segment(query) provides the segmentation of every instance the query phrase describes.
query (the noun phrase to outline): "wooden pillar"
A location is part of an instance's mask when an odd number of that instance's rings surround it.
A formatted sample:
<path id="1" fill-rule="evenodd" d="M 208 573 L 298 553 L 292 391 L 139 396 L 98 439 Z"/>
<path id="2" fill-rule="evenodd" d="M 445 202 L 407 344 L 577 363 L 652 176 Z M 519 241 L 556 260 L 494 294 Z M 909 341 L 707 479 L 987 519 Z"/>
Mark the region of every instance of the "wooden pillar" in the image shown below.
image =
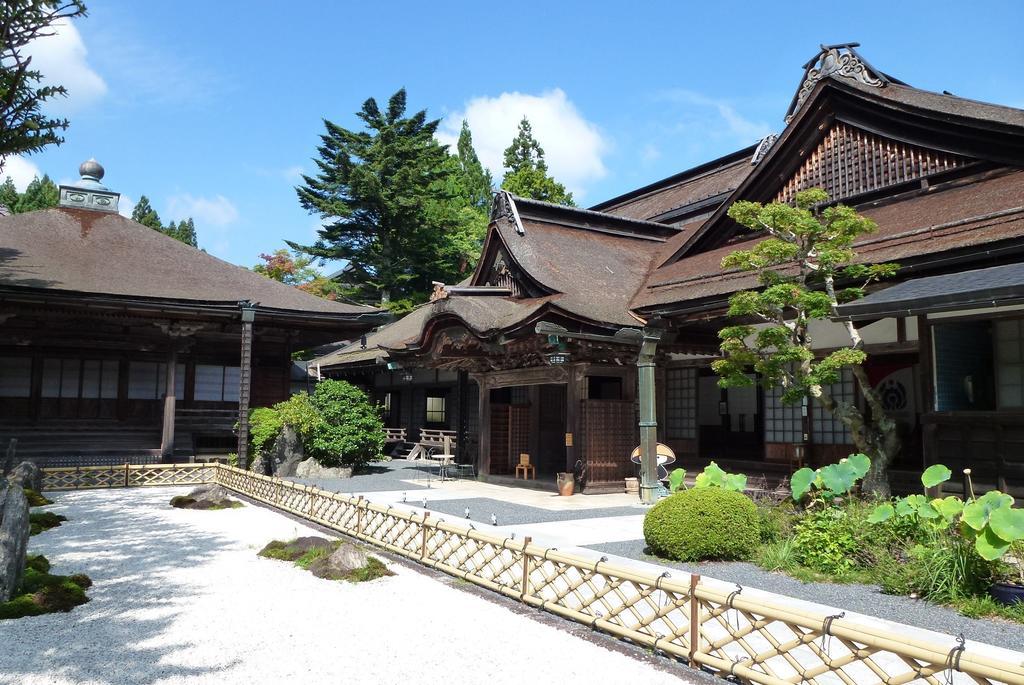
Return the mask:
<path id="1" fill-rule="evenodd" d="M 456 433 L 456 458 L 459 463 L 465 463 L 468 456 L 467 444 L 468 438 L 468 373 L 461 369 L 457 374 L 457 387 L 456 391 L 458 418 Z"/>
<path id="2" fill-rule="evenodd" d="M 566 390 L 566 426 L 565 430 L 566 454 L 566 472 L 574 472 L 576 462 L 583 457 L 580 445 L 580 425 L 581 401 L 586 395 L 586 386 L 587 378 L 585 365 L 576 365 L 569 369 L 569 377 Z"/>
<path id="3" fill-rule="evenodd" d="M 237 455 L 237 463 L 239 468 L 244 469 L 248 467 L 247 451 L 248 445 L 250 395 L 251 391 L 253 333 L 253 323 L 255 315 L 255 306 L 247 302 L 241 302 L 241 317 L 242 323 L 239 385 L 239 401 Z"/>
<path id="4" fill-rule="evenodd" d="M 166 364 L 165 390 L 163 414 L 163 422 L 161 448 L 161 454 L 164 458 L 173 456 L 175 439 L 176 398 L 178 391 L 175 387 L 176 377 L 177 351 L 173 346 L 168 353 Z"/>
<path id="5" fill-rule="evenodd" d="M 527 447 L 531 457 L 531 463 L 535 465 L 541 462 L 540 447 L 540 385 L 531 385 L 527 387 L 527 400 L 529 404 L 529 410 Z M 518 462 L 518 455 L 511 455 L 517 464 Z"/>
<path id="6" fill-rule="evenodd" d="M 488 475 L 490 467 L 491 410 L 490 399 L 490 387 L 485 376 L 481 375 L 476 377 L 479 389 L 478 396 L 478 419 L 479 427 L 477 473 L 483 475 Z"/>

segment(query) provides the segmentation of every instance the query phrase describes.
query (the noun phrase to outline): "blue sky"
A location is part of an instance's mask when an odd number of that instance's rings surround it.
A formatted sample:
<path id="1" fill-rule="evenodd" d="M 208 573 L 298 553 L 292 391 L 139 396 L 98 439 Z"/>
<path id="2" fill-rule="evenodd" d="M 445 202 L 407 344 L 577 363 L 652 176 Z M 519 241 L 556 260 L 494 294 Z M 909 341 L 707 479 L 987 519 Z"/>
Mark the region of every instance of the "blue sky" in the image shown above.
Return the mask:
<path id="1" fill-rule="evenodd" d="M 299 208 L 294 191 L 300 171 L 310 172 L 323 117 L 353 127 L 354 113 L 369 95 L 385 101 L 398 87 L 407 87 L 410 106 L 443 120 L 442 139 L 454 136 L 463 116 L 468 117 L 483 160 L 497 166 L 522 114 L 529 115 L 555 175 L 574 191 L 580 204 L 590 205 L 752 143 L 765 134 L 782 129 L 782 117 L 802 75 L 801 66 L 824 43 L 860 41 L 860 52 L 876 67 L 915 86 L 1024 108 L 1024 45 L 1019 32 L 1024 22 L 1024 2 L 898 2 L 822 3 L 558 2 L 480 3 L 360 2 L 234 2 L 89 0 L 90 16 L 36 47 L 37 64 L 71 89 L 70 97 L 58 109 L 72 120 L 65 144 L 23 160 L 8 160 L 6 171 L 23 184 L 37 169 L 60 181 L 74 179 L 79 162 L 94 156 L 107 168 L 106 184 L 133 202 L 145 193 L 166 221 L 194 215 L 201 247 L 226 260 L 249 266 L 287 240 L 312 241 L 318 221 Z"/>

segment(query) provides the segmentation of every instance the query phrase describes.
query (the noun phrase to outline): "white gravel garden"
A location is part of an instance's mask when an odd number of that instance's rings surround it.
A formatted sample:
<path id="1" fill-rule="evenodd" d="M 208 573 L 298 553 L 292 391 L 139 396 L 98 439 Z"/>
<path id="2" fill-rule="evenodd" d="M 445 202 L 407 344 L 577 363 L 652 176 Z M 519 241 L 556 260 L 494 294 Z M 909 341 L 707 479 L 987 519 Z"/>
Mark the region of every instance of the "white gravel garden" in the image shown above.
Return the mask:
<path id="1" fill-rule="evenodd" d="M 322 534 L 272 511 L 255 506 L 215 511 L 177 510 L 167 505 L 170 497 L 188 492 L 188 487 L 56 493 L 51 510 L 69 517 L 62 526 L 32 538 L 31 552 L 46 554 L 57 572 L 85 572 L 94 580 L 89 602 L 67 613 L 0 621 L 0 683 L 15 685 L 233 683 L 383 683 L 422 684 L 557 682 L 618 683 L 641 680 L 649 685 L 681 682 L 677 676 L 450 585 L 406 565 L 391 564 L 395 575 L 360 584 L 319 579 L 289 563 L 257 557 L 256 552 L 270 540 Z"/>

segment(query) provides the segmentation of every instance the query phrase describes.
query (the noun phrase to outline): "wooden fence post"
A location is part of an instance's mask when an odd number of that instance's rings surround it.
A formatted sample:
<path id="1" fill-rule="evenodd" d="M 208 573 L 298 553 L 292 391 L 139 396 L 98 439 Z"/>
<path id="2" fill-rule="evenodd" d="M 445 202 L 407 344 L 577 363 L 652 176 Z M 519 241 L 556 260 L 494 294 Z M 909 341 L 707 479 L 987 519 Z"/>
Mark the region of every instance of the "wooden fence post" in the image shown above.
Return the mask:
<path id="1" fill-rule="evenodd" d="M 426 556 L 427 531 L 428 521 L 431 512 L 425 512 L 423 516 L 423 520 L 421 524 L 422 535 L 421 542 L 421 560 L 425 560 Z"/>
<path id="2" fill-rule="evenodd" d="M 530 564 L 530 559 L 526 549 L 531 543 L 533 539 L 529 536 L 524 537 L 522 553 L 523 557 L 523 568 L 521 590 L 521 600 L 523 600 L 526 596 L 531 594 L 529 586 Z"/>
<path id="3" fill-rule="evenodd" d="M 124 487 L 128 488 L 129 484 L 129 463 L 125 461 L 124 468 Z"/>
<path id="4" fill-rule="evenodd" d="M 357 499 L 356 503 L 357 511 L 357 518 L 356 535 L 357 537 L 361 536 L 362 532 L 363 506 L 362 508 L 363 497 L 361 494 Z"/>
<path id="5" fill-rule="evenodd" d="M 697 588 L 700 580 L 700 574 L 691 574 L 690 578 L 689 631 L 689 665 L 693 668 L 700 668 L 695 659 L 698 648 L 700 636 L 700 617 L 699 602 L 696 595 Z"/>

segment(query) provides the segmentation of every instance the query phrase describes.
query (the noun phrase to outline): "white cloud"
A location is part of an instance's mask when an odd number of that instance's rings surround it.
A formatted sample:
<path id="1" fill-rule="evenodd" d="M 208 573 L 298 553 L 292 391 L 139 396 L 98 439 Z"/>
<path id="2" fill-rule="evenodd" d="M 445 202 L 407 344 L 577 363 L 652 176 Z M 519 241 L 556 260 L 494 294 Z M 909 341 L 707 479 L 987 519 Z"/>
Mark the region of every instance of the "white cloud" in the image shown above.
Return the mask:
<path id="1" fill-rule="evenodd" d="M 9 177 L 11 177 L 18 191 L 23 192 L 30 182 L 37 176 L 41 178 L 43 174 L 38 167 L 32 162 L 22 157 L 14 156 L 4 158 L 3 169 L 0 173 L 0 182 Z"/>
<path id="2" fill-rule="evenodd" d="M 516 92 L 503 93 L 495 97 L 480 97 L 469 100 L 462 111 L 453 112 L 445 118 L 437 135 L 439 140 L 455 149 L 463 118 L 468 121 L 473 136 L 474 146 L 481 161 L 498 180 L 503 174 L 503 153 L 516 135 L 518 125 L 524 114 L 529 120 L 535 137 L 543 148 L 551 175 L 578 196 L 583 196 L 589 182 L 602 178 L 608 173 L 602 159 L 610 144 L 596 125 L 584 118 L 562 90 L 556 88 L 538 96 Z"/>
<path id="3" fill-rule="evenodd" d="M 119 198 L 118 209 L 119 214 L 127 218 L 131 218 L 132 213 L 137 202 L 129 196 L 122 193 Z"/>
<path id="4" fill-rule="evenodd" d="M 766 123 L 749 120 L 737 112 L 733 105 L 726 101 L 706 96 L 699 93 L 683 89 L 673 89 L 661 93 L 656 97 L 657 101 L 676 103 L 687 107 L 673 128 L 690 136 L 705 136 L 718 139 L 727 138 L 741 145 L 750 145 L 772 132 L 773 128 Z"/>
<path id="5" fill-rule="evenodd" d="M 222 195 L 217 195 L 212 198 L 202 197 L 195 197 L 187 193 L 171 196 L 167 203 L 168 208 L 166 213 L 171 220 L 178 221 L 191 217 L 196 221 L 197 228 L 201 226 L 223 227 L 235 222 L 239 216 L 238 211 L 231 201 Z"/>
<path id="6" fill-rule="evenodd" d="M 57 98 L 48 102 L 47 108 L 59 112 L 67 112 L 88 105 L 106 93 L 107 86 L 103 78 L 90 67 L 87 61 L 87 49 L 76 27 L 65 19 L 55 23 L 55 32 L 51 35 L 38 38 L 26 46 L 26 51 L 32 58 L 31 68 L 41 71 L 45 84 L 65 86 L 68 91 L 67 99 Z"/>

